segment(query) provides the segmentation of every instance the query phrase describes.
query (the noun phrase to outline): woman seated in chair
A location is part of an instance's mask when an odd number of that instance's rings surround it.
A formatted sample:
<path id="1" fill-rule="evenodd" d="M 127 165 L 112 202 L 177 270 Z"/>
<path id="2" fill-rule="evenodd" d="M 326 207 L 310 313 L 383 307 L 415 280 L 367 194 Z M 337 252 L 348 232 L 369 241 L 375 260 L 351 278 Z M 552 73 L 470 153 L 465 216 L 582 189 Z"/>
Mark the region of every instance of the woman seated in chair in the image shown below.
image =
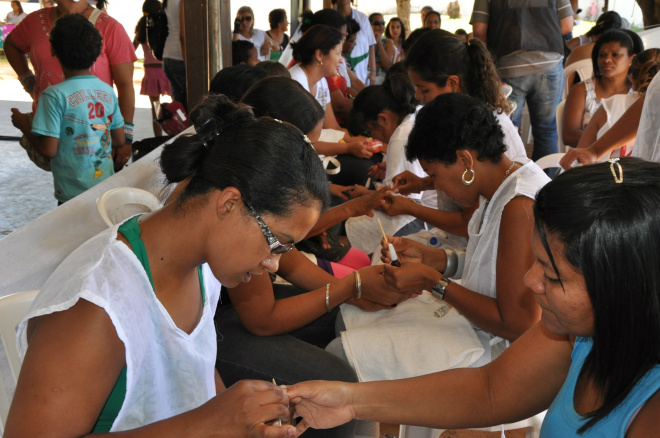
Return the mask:
<path id="1" fill-rule="evenodd" d="M 507 346 L 505 340 L 515 340 L 538 320 L 540 312 L 531 290 L 523 284 L 523 276 L 533 263 L 533 256 L 528 239 L 533 226 L 533 220 L 529 213 L 533 207 L 535 193 L 550 180 L 537 165 L 523 157 L 524 163 L 511 160 L 504 154 L 503 133 L 491 110 L 477 99 L 460 93 L 448 93 L 437 97 L 418 112 L 415 125 L 408 139 L 406 154 L 408 160 L 417 160 L 433 181 L 436 190 L 441 190 L 466 209 L 478 206 L 469 223 L 469 236 L 463 272 L 458 272 L 459 263 L 454 251 L 435 248 L 401 237 L 389 237 L 390 241 L 402 256 L 402 267 L 388 274 L 393 284 L 402 285 L 416 280 L 417 290 L 428 289 L 434 285 L 447 303 L 454 307 L 479 329 L 477 333 L 486 351 L 478 363 L 485 363 Z M 335 352 L 342 352 L 336 339 L 328 348 Z M 461 279 L 460 285 L 447 279 L 452 276 Z M 432 261 L 419 257 L 432 252 Z"/>
<path id="2" fill-rule="evenodd" d="M 571 88 L 567 97 L 564 110 L 563 129 L 563 141 L 567 146 L 576 147 L 586 127 L 594 114 L 599 107 L 602 100 L 617 94 L 632 94 L 632 85 L 628 78 L 629 69 L 633 59 L 636 54 L 634 42 L 626 32 L 619 30 L 611 30 L 602 34 L 594 46 L 592 54 L 594 77 L 587 79 Z"/>
<path id="3" fill-rule="evenodd" d="M 300 416 L 298 434 L 308 427 L 321 428 L 332 427 L 355 418 L 449 429 L 492 426 L 521 420 L 547 409 L 540 436 L 544 438 L 584 438 L 607 437 L 643 438 L 660 436 L 660 252 L 660 215 L 650 213 L 660 209 L 660 164 L 624 157 L 617 162 L 577 168 L 560 175 L 539 191 L 534 208 L 535 227 L 530 242 L 536 260 L 524 279 L 542 309 L 541 320 L 492 363 L 477 369 L 456 369 L 405 380 L 359 384 L 331 382 L 305 382 L 285 389 L 295 407 L 294 416 Z M 388 277 L 402 268 L 387 267 Z M 434 279 L 428 279 L 420 287 L 430 287 Z"/>
<path id="4" fill-rule="evenodd" d="M 604 100 L 587 127 L 576 149 L 571 149 L 565 154 L 560 163 L 565 167 L 570 167 L 576 159 L 583 164 L 587 164 L 598 161 L 604 161 L 612 157 L 621 157 L 633 155 L 634 147 L 636 140 L 634 135 L 622 144 L 614 142 L 603 148 L 599 140 L 606 135 L 613 127 L 638 101 L 643 99 L 652 81 L 660 69 L 660 49 L 647 49 L 633 59 L 630 69 L 630 75 L 633 85 L 634 93 L 629 95 L 616 95 Z M 631 125 L 638 126 L 640 116 L 639 114 Z"/>
<path id="5" fill-rule="evenodd" d="M 286 437 L 287 429 L 273 426 L 272 420 L 288 418 L 287 400 L 278 387 L 265 381 L 244 381 L 226 389 L 215 367 L 217 342 L 213 318 L 222 284 L 231 287 L 277 270 L 279 258 L 307 233 L 329 201 L 325 172 L 304 134 L 291 125 L 266 118 L 256 119 L 248 108 L 231 103 L 224 95 L 213 98 L 219 117 L 197 124 L 197 135 L 180 137 L 163 149 L 159 163 L 169 183 L 190 179 L 182 194 L 156 212 L 135 217 L 90 239 L 64 260 L 46 282 L 18 329 L 18 344 L 23 363 L 3 437 L 72 436 L 130 431 L 132 436 L 188 436 L 192 424 L 201 437 L 225 433 L 238 437 Z"/>

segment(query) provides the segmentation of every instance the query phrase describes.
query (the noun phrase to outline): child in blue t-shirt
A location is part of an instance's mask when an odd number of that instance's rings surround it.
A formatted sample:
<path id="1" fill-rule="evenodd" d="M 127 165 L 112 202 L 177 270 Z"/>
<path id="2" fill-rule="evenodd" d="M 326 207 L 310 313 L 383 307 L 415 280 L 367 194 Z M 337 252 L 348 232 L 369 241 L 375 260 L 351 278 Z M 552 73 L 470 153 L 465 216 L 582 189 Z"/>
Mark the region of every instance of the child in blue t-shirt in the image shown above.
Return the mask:
<path id="1" fill-rule="evenodd" d="M 50 158 L 55 188 L 55 198 L 62 204 L 114 174 L 112 155 L 112 144 L 124 145 L 123 120 L 113 88 L 90 73 L 90 68 L 101 53 L 102 38 L 95 26 L 80 14 L 70 14 L 59 18 L 51 32 L 50 41 L 53 54 L 59 59 L 66 80 L 61 83 L 48 87 L 41 95 L 35 115 L 29 139 L 38 151 Z"/>

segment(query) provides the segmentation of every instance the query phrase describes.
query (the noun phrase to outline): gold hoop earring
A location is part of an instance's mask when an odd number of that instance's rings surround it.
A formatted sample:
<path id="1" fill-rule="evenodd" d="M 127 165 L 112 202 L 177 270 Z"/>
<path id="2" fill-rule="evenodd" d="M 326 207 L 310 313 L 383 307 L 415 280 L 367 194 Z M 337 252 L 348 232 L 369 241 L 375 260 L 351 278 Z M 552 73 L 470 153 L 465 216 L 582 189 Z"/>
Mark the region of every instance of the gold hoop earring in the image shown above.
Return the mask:
<path id="1" fill-rule="evenodd" d="M 475 178 L 475 173 L 473 169 L 466 168 L 466 169 L 463 173 L 461 179 L 462 179 L 462 183 L 467 186 L 471 185 L 474 182 Z M 470 180 L 468 180 L 467 181 L 466 176 L 468 172 L 472 172 L 472 176 Z"/>

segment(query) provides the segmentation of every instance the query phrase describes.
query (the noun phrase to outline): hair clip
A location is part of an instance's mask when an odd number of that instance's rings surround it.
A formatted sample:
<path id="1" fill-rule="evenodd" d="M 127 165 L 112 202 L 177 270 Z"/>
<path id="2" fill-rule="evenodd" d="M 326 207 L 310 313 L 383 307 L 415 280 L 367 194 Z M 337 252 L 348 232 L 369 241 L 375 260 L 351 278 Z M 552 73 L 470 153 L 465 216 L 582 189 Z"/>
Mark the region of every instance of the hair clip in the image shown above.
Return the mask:
<path id="1" fill-rule="evenodd" d="M 214 139 L 220 135 L 220 133 L 215 123 L 212 119 L 208 119 L 199 126 L 195 126 L 196 133 L 198 137 L 204 146 L 204 147 L 208 149 L 210 144 Z"/>
<path id="2" fill-rule="evenodd" d="M 308 137 L 308 136 L 303 134 L 303 139 L 308 145 L 313 147 L 313 145 L 309 138 Z"/>
<path id="3" fill-rule="evenodd" d="M 281 124 L 284 123 L 280 120 L 275 118 L 273 120 Z"/>
<path id="4" fill-rule="evenodd" d="M 617 157 L 618 158 L 614 158 L 607 160 L 610 164 L 610 169 L 612 174 L 614 178 L 615 183 L 619 184 L 623 182 L 623 173 L 621 165 L 619 163 L 619 158 Z M 615 170 L 615 166 L 616 164 L 616 168 Z"/>

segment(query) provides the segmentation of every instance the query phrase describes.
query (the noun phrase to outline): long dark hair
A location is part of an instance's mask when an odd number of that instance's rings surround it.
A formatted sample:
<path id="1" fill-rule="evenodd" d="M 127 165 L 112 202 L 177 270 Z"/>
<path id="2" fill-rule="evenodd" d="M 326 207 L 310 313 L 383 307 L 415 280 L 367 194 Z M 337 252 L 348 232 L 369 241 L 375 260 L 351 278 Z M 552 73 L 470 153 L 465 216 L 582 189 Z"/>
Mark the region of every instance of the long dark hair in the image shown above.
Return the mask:
<path id="1" fill-rule="evenodd" d="M 325 113 L 324 109 L 312 95 L 308 92 L 295 80 L 279 76 L 271 76 L 263 79 L 252 86 L 242 97 L 241 102 L 251 106 L 256 117 L 269 116 L 273 118 L 288 122 L 299 128 L 305 135 L 310 132 L 324 119 Z"/>
<path id="2" fill-rule="evenodd" d="M 579 167 L 558 176 L 539 191 L 534 208 L 536 229 L 557 276 L 562 281 L 548 242 L 550 236 L 560 242 L 562 257 L 583 275 L 594 313 L 594 329 L 593 346 L 583 365 L 582 373 L 591 378 L 604 397 L 602 406 L 589 414 L 590 419 L 578 432 L 584 432 L 611 413 L 625 398 L 645 373 L 660 362 L 660 215 L 656 214 L 660 207 L 660 164 L 633 158 L 621 158 L 622 182 L 615 183 L 610 163 Z"/>
<path id="3" fill-rule="evenodd" d="M 303 65 L 308 65 L 313 61 L 316 51 L 320 49 L 322 54 L 327 55 L 330 50 L 342 42 L 343 38 L 341 33 L 338 29 L 325 25 L 320 24 L 313 26 L 307 30 L 297 42 L 291 43 L 293 50 L 293 58 L 298 61 Z"/>
<path id="4" fill-rule="evenodd" d="M 181 209 L 190 198 L 203 195 L 213 190 L 234 187 L 240 191 L 245 202 L 254 208 L 257 212 L 282 216 L 288 214 L 294 205 L 309 205 L 318 201 L 324 209 L 329 203 L 329 193 L 326 176 L 316 151 L 306 140 L 302 132 L 291 124 L 277 121 L 267 117 L 255 118 L 247 105 L 233 103 L 226 96 L 210 94 L 191 112 L 190 116 L 198 135 L 182 136 L 164 147 L 160 159 L 161 168 L 168 183 L 179 182 L 191 178 L 179 200 Z"/>
<path id="5" fill-rule="evenodd" d="M 410 162 L 416 159 L 434 162 L 441 162 L 449 165 L 455 163 L 457 159 L 456 150 L 472 150 L 478 153 L 478 161 L 490 161 L 494 163 L 500 162 L 507 147 L 503 144 L 504 134 L 492 111 L 480 100 L 463 93 L 447 93 L 438 96 L 422 108 L 418 113 L 415 120 L 415 124 L 408 138 L 406 149 L 406 157 Z"/>
<path id="6" fill-rule="evenodd" d="M 163 6 L 159 0 L 145 0 L 143 4 L 142 9 L 143 15 L 138 22 L 135 29 L 136 41 L 142 44 L 146 43 L 147 41 L 146 25 L 147 17 L 150 15 L 155 15 L 163 10 Z"/>
<path id="7" fill-rule="evenodd" d="M 388 110 L 402 119 L 416 110 L 415 87 L 407 74 L 398 73 L 388 74 L 382 85 L 375 85 L 369 86 L 360 92 L 354 101 L 348 120 L 348 129 L 354 135 L 360 135 L 368 130 L 368 124 L 377 120 L 378 114 Z"/>
<path id="8" fill-rule="evenodd" d="M 461 91 L 479 99 L 492 109 L 501 112 L 509 112 L 510 106 L 501 91 L 501 81 L 492 55 L 483 42 L 477 39 L 473 39 L 466 43 L 454 35 L 441 30 L 432 30 L 422 35 L 412 46 L 406 54 L 405 62 L 406 68 L 412 70 L 427 82 L 431 82 L 440 87 L 444 87 L 450 75 L 457 75 L 460 79 Z"/>
<path id="9" fill-rule="evenodd" d="M 392 37 L 390 31 L 390 26 L 393 22 L 397 22 L 400 24 L 401 28 L 401 34 L 400 39 L 402 44 L 405 41 L 406 37 L 406 28 L 404 22 L 398 17 L 393 17 L 388 23 L 385 29 L 385 35 L 386 37 L 391 39 Z"/>

